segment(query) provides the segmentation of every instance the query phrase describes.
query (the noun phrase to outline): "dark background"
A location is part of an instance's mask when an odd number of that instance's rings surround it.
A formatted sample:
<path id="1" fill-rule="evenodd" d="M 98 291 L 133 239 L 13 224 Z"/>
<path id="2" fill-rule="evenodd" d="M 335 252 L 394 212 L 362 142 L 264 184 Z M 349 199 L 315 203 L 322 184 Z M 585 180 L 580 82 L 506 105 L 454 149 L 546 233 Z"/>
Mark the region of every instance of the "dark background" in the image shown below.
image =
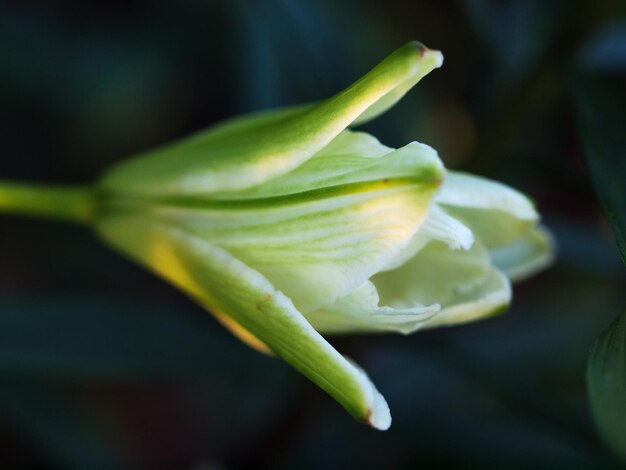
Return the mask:
<path id="1" fill-rule="evenodd" d="M 626 6 L 624 1 L 469 0 L 441 1 L 240 0 L 169 2 L 17 2 L 0 4 L 0 178 L 86 184 L 112 163 L 239 113 L 325 98 L 351 83 L 402 43 L 415 38 L 445 54 L 444 67 L 432 73 L 387 114 L 365 128 L 389 145 L 399 146 L 416 139 L 436 147 L 447 165 L 502 180 L 532 195 L 559 244 L 559 256 L 554 268 L 515 287 L 515 301 L 508 313 L 486 322 L 405 336 L 396 335 L 340 337 L 332 342 L 363 365 L 391 405 L 394 422 L 388 433 L 377 432 L 356 423 L 335 402 L 279 360 L 260 355 L 231 337 L 213 318 L 169 286 L 117 255 L 80 228 L 7 216 L 0 218 L 0 463 L 1 467 L 77 468 L 412 468 L 419 465 L 612 467 L 618 465 L 596 436 L 586 401 L 584 374 L 588 346 L 624 307 L 626 275 L 588 174 L 583 153 L 584 122 L 579 122 L 576 104 L 585 76 L 600 74 L 616 85 L 626 70 Z"/>

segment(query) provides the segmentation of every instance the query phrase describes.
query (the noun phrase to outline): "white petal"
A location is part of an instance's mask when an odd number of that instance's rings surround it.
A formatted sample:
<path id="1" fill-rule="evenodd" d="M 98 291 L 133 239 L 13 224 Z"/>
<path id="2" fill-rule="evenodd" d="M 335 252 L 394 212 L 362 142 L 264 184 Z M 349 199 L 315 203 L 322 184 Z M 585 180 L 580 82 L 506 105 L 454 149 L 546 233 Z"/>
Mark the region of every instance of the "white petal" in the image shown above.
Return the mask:
<path id="1" fill-rule="evenodd" d="M 346 296 L 338 299 L 334 303 L 322 307 L 318 310 L 308 313 L 306 317 L 316 330 L 322 333 L 341 333 L 387 331 L 393 331 L 407 334 L 415 331 L 426 320 L 433 317 L 440 309 L 439 305 L 415 305 L 409 308 L 394 308 L 380 305 L 378 293 L 373 283 L 368 281 Z"/>
<path id="2" fill-rule="evenodd" d="M 419 251 L 432 241 L 443 241 L 451 250 L 462 249 L 466 250 L 470 249 L 474 242 L 474 237 L 470 229 L 453 217 L 449 215 L 436 204 L 431 207 L 426 219 L 412 239 L 408 246 L 398 253 L 381 271 L 386 271 L 395 269 L 401 266 L 416 255 Z"/>
<path id="3" fill-rule="evenodd" d="M 442 242 L 435 241 L 430 243 L 414 257 L 398 269 L 378 274 L 371 279 L 379 292 L 381 304 L 396 308 L 410 308 L 417 305 L 428 305 L 437 303 L 441 304 L 441 311 L 423 323 L 420 327 L 429 327 L 459 323 L 477 319 L 490 315 L 502 309 L 510 302 L 511 292 L 508 279 L 490 264 L 488 252 L 478 241 L 468 250 L 452 250 Z"/>
<path id="4" fill-rule="evenodd" d="M 493 263 L 506 274 L 509 279 L 514 282 L 525 279 L 540 271 L 550 265 L 554 258 L 554 251 L 555 243 L 550 233 L 541 225 L 530 230 L 511 244 L 490 251 L 491 258 Z"/>
<path id="5" fill-rule="evenodd" d="M 459 219 L 471 229 L 475 236 L 481 240 L 488 248 L 494 248 L 512 243 L 516 239 L 532 227 L 538 221 L 538 215 L 531 201 L 521 193 L 503 184 L 483 178 L 461 173 L 449 172 L 442 188 L 435 201 L 450 214 Z"/>
<path id="6" fill-rule="evenodd" d="M 491 269 L 488 274 L 480 283 L 473 285 L 471 289 L 464 293 L 462 299 L 458 299 L 447 307 L 442 308 L 441 312 L 423 324 L 421 328 L 430 328 L 444 326 L 451 326 L 487 318 L 498 314 L 505 310 L 511 302 L 512 293 L 508 278 L 496 269 Z"/>
<path id="7" fill-rule="evenodd" d="M 538 215 L 532 203 L 526 196 L 510 187 L 498 182 L 477 176 L 459 172 L 449 172 L 444 185 L 437 197 L 437 202 L 441 204 L 464 208 L 494 210 L 506 212 L 522 220 L 537 220 Z"/>

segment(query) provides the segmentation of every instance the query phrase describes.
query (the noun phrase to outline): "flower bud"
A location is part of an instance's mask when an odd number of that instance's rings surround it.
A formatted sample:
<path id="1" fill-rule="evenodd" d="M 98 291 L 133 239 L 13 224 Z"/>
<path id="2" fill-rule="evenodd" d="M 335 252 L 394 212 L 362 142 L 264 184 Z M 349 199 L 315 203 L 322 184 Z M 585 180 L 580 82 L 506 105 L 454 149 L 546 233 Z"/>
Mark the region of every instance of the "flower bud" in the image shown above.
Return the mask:
<path id="1" fill-rule="evenodd" d="M 392 422 L 387 404 L 361 369 L 338 353 L 320 334 L 365 331 L 413 332 L 418 328 L 457 324 L 491 315 L 505 308 L 511 300 L 510 279 L 530 275 L 550 260 L 550 238 L 537 224 L 539 216 L 527 198 L 504 185 L 461 173 L 446 172 L 434 149 L 414 142 L 398 149 L 390 149 L 368 134 L 347 129 L 387 110 L 426 74 L 443 63 L 441 54 L 415 42 L 405 45 L 347 89 L 324 102 L 238 118 L 174 144 L 123 162 L 107 172 L 97 185 L 96 230 L 104 240 L 183 290 L 249 344 L 280 356 L 339 401 L 356 418 L 383 430 Z"/>

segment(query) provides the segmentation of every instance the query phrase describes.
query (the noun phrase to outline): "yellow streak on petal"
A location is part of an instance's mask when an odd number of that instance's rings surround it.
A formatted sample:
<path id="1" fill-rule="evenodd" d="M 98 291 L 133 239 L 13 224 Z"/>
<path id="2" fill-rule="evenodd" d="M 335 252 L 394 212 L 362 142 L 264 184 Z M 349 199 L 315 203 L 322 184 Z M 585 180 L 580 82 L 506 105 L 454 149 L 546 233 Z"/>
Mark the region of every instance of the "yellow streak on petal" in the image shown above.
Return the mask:
<path id="1" fill-rule="evenodd" d="M 203 290 L 190 275 L 187 270 L 181 263 L 178 257 L 173 253 L 169 244 L 156 241 L 150 245 L 150 257 L 155 265 L 163 272 L 167 272 L 169 278 L 175 280 L 176 284 L 187 289 L 189 292 L 199 295 Z M 240 340 L 254 349 L 264 354 L 273 355 L 273 353 L 269 347 L 255 336 L 231 318 L 223 313 L 217 311 L 209 305 L 201 305 L 212 313 L 219 322 Z"/>
<path id="2" fill-rule="evenodd" d="M 244 343 L 261 353 L 269 355 L 275 355 L 268 346 L 230 317 L 220 312 L 213 310 L 211 310 L 216 319 L 235 336 Z"/>
<path id="3" fill-rule="evenodd" d="M 151 260 L 151 265 L 158 267 L 159 272 L 163 272 L 168 274 L 168 278 L 174 281 L 178 286 L 183 287 L 193 293 L 199 292 L 200 288 L 195 281 L 189 274 L 188 270 L 181 262 L 179 258 L 172 249 L 170 244 L 154 238 L 148 246 L 149 254 L 147 258 Z"/>

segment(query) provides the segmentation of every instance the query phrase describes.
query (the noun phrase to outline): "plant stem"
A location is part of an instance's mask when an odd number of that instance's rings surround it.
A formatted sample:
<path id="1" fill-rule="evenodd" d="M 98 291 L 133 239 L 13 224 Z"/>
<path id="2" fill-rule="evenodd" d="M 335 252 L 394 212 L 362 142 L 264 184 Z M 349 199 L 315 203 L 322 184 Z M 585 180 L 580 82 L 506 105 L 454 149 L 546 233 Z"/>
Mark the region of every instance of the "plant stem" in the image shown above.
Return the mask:
<path id="1" fill-rule="evenodd" d="M 0 180 L 0 213 L 15 214 L 74 222 L 83 224 L 87 224 L 91 221 L 93 213 L 92 191 L 88 187 L 58 186 L 51 186 L 34 183 L 9 182 Z"/>

